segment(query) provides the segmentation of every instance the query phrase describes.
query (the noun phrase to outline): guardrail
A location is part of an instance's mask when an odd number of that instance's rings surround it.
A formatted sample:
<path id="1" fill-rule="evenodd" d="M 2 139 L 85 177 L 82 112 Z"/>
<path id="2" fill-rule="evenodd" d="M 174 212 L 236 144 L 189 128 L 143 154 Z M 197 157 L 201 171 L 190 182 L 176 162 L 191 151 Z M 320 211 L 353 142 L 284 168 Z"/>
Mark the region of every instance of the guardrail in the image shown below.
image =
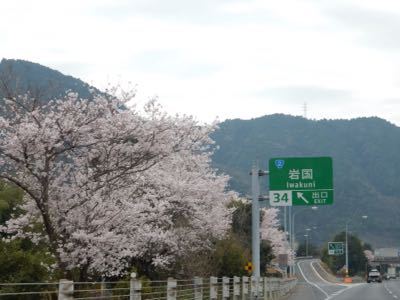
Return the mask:
<path id="1" fill-rule="evenodd" d="M 0 299 L 28 299 L 32 300 L 41 299 L 51 300 L 55 299 L 64 300 L 114 299 L 145 300 L 240 300 L 254 299 L 276 300 L 287 294 L 297 284 L 297 279 L 283 279 L 263 277 L 258 279 L 254 277 L 221 277 L 223 278 L 214 277 L 204 278 L 196 277 L 192 279 L 182 280 L 170 278 L 164 281 L 150 281 L 133 278 L 129 281 L 105 282 L 76 282 L 65 280 L 61 280 L 57 283 L 0 283 Z"/>

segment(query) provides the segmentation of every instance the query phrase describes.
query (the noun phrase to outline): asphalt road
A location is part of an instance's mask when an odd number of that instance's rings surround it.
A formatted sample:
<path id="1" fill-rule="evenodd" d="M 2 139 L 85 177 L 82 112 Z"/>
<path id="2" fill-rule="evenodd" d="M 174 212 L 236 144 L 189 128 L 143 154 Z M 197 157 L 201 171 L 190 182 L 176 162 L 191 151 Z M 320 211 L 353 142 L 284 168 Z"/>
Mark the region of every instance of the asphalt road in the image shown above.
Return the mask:
<path id="1" fill-rule="evenodd" d="M 387 300 L 400 299 L 400 280 L 395 280 L 385 281 L 382 283 L 366 283 L 344 284 L 338 281 L 333 277 L 326 273 L 321 267 L 318 260 L 303 260 L 298 262 L 297 263 L 297 270 L 296 270 L 299 281 L 298 285 L 291 294 L 285 299 L 292 300 L 375 300 Z"/>

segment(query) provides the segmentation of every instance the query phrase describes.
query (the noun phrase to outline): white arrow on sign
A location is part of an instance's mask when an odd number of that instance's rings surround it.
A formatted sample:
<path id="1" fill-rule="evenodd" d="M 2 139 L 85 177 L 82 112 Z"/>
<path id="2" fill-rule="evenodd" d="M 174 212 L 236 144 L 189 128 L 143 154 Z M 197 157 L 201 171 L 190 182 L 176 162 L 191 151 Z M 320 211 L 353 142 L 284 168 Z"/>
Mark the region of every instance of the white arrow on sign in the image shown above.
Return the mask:
<path id="1" fill-rule="evenodd" d="M 301 199 L 307 204 L 309 204 L 309 202 L 303 195 L 303 193 L 299 192 L 297 192 L 297 198 Z"/>

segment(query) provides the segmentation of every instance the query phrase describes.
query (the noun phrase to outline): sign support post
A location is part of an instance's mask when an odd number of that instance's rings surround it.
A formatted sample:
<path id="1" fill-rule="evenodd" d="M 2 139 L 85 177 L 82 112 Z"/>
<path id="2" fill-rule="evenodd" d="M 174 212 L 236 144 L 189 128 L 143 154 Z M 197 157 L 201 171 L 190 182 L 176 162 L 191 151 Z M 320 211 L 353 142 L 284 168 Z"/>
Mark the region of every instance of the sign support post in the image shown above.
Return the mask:
<path id="1" fill-rule="evenodd" d="M 346 243 L 345 247 L 346 247 L 345 252 L 345 256 L 346 272 L 346 277 L 348 277 L 349 273 L 349 265 L 348 258 L 349 260 L 348 253 L 348 223 L 346 223 L 346 228 L 345 235 Z"/>
<path id="2" fill-rule="evenodd" d="M 290 205 L 288 209 L 289 218 L 288 222 L 289 232 L 289 243 L 291 251 L 294 251 L 292 237 L 293 233 L 292 232 L 292 208 Z M 295 266 L 291 265 L 289 267 L 289 272 L 290 276 L 294 275 Z"/>
<path id="3" fill-rule="evenodd" d="M 259 178 L 261 176 L 267 175 L 269 171 L 263 171 L 259 169 L 258 163 L 255 163 L 252 168 L 251 174 L 252 178 L 252 183 L 251 181 L 252 189 L 252 256 L 253 276 L 260 279 L 260 207 L 266 207 L 266 200 L 269 197 L 260 197 L 260 193 Z"/>
<path id="4" fill-rule="evenodd" d="M 259 171 L 258 164 L 254 163 L 251 174 L 252 176 L 252 263 L 254 270 L 254 274 L 253 274 L 256 278 L 260 278 L 260 217 L 259 198 L 260 194 L 259 183 Z"/>

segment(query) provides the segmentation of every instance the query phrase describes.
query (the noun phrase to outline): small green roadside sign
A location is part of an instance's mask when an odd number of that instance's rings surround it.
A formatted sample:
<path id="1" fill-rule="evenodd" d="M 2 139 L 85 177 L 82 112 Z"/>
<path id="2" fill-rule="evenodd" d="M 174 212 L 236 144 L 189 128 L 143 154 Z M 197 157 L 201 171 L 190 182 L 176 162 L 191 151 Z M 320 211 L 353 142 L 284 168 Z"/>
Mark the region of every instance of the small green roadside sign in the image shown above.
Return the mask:
<path id="1" fill-rule="evenodd" d="M 309 206 L 320 205 L 328 205 L 333 204 L 333 179 L 332 158 L 328 157 L 297 157 L 293 158 L 271 158 L 269 161 L 269 191 L 270 205 L 274 206 L 311 205 Z"/>
<path id="2" fill-rule="evenodd" d="M 344 254 L 344 243 L 342 242 L 328 242 L 328 255 L 340 255 Z"/>

